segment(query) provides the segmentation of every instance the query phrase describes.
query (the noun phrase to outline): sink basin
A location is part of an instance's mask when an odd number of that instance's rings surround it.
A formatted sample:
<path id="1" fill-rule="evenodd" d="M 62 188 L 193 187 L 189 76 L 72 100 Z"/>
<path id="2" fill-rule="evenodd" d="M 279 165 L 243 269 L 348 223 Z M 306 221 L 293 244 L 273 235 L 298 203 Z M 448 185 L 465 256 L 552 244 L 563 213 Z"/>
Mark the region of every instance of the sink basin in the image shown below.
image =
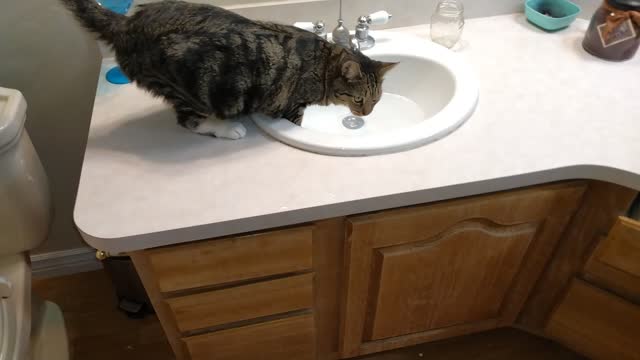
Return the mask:
<path id="1" fill-rule="evenodd" d="M 406 150 L 427 144 L 443 137 L 457 129 L 471 116 L 475 109 L 478 97 L 478 81 L 471 70 L 456 53 L 434 43 L 409 35 L 382 31 L 375 34 L 377 45 L 364 53 L 376 60 L 399 62 L 397 66 L 386 75 L 383 85 L 383 96 L 371 114 L 360 118 L 352 116 L 348 108 L 341 106 L 310 106 L 306 110 L 300 127 L 284 119 L 274 119 L 258 114 L 251 116 L 258 127 L 282 142 L 301 149 L 322 154 L 342 156 L 360 156 L 382 154 Z"/>

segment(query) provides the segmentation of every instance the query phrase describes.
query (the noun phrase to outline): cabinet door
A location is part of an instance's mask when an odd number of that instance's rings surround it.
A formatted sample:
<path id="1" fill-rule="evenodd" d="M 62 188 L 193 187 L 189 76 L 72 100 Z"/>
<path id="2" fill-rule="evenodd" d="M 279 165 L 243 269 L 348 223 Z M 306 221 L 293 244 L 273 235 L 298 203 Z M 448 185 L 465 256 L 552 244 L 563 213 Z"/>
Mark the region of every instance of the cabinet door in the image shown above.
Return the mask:
<path id="1" fill-rule="evenodd" d="M 511 324 L 517 316 L 530 290 L 551 253 L 565 225 L 577 207 L 585 188 L 581 181 L 458 200 L 349 218 L 347 223 L 346 272 L 344 295 L 341 355 L 347 357 L 376 352 L 442 338 Z"/>
<path id="2" fill-rule="evenodd" d="M 624 217 L 620 217 L 607 236 L 597 246 L 586 265 L 584 278 L 602 287 L 610 290 L 632 301 L 640 303 L 640 222 Z"/>

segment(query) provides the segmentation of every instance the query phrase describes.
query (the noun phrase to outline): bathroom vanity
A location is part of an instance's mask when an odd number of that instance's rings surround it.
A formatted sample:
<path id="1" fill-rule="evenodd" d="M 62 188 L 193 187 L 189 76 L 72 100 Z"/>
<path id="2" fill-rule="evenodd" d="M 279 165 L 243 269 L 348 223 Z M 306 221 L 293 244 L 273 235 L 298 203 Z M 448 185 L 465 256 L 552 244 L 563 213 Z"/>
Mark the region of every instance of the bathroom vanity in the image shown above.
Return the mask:
<path id="1" fill-rule="evenodd" d="M 204 360 L 275 359 L 324 360 L 348 358 L 510 325 L 550 338 L 593 358 L 639 359 L 640 349 L 640 224 L 624 216 L 640 190 L 640 103 L 620 94 L 638 93 L 638 83 L 619 79 L 640 79 L 640 58 L 615 65 L 590 57 L 579 46 L 588 23 L 580 19 L 564 32 L 545 33 L 530 26 L 520 14 L 468 21 L 460 54 L 480 78 L 480 96 L 476 112 L 460 129 L 439 141 L 408 151 L 369 157 L 338 157 L 318 155 L 284 145 L 261 132 L 247 120 L 248 136 L 236 142 L 196 136 L 176 126 L 170 108 L 132 85 L 114 86 L 100 79 L 75 210 L 75 220 L 86 241 L 97 250 L 130 254 L 178 359 Z M 427 38 L 427 26 L 392 30 Z"/>
<path id="2" fill-rule="evenodd" d="M 134 252 L 130 253 L 178 359 L 332 359 L 347 358 L 505 326 L 514 326 L 553 337 L 582 353 L 599 358 L 634 359 L 640 352 L 640 305 L 632 302 L 640 299 L 640 223 L 620 216 L 637 194 L 633 190 L 601 182 L 573 181 L 320 221 L 277 229 Z M 584 262 L 595 245 L 597 250 Z"/>

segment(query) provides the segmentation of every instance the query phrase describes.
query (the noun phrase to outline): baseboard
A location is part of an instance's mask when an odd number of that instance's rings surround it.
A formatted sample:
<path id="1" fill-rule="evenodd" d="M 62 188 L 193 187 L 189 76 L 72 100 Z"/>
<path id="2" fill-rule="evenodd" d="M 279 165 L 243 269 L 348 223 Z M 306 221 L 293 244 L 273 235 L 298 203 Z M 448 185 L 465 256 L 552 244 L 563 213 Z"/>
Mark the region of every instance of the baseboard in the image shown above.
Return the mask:
<path id="1" fill-rule="evenodd" d="M 102 264 L 95 257 L 96 250 L 86 247 L 74 249 L 31 255 L 32 269 L 33 277 L 38 279 L 55 277 L 72 274 L 97 270 L 102 268 Z"/>

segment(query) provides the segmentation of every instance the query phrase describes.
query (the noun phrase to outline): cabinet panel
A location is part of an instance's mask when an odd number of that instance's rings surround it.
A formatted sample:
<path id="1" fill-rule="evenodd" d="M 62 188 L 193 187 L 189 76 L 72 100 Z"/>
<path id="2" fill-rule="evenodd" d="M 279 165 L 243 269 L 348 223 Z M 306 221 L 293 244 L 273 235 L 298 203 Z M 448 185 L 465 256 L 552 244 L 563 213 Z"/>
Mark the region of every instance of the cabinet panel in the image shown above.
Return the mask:
<path id="1" fill-rule="evenodd" d="M 298 310 L 311 309 L 313 305 L 313 274 L 302 275 L 215 291 L 168 299 L 166 301 L 175 317 L 178 328 L 181 332 L 206 328 L 246 320 L 289 312 Z"/>
<path id="2" fill-rule="evenodd" d="M 566 295 L 552 315 L 546 329 L 548 335 L 580 353 L 595 359 L 603 359 L 636 360 L 640 359 L 640 307 L 580 280 L 573 280 Z"/>
<path id="3" fill-rule="evenodd" d="M 348 218 L 345 254 L 345 278 L 343 284 L 343 307 L 341 323 L 341 356 L 348 357 L 396 348 L 424 341 L 512 324 L 549 258 L 562 231 L 576 209 L 585 189 L 585 182 L 573 182 L 444 202 Z"/>
<path id="4" fill-rule="evenodd" d="M 585 266 L 585 278 L 636 301 L 640 301 L 640 223 L 628 218 L 620 217 L 609 233 L 607 237 L 600 242 Z"/>
<path id="5" fill-rule="evenodd" d="M 254 325 L 186 338 L 184 342 L 192 360 L 252 360 L 256 359 L 267 360 L 281 360 L 285 359 L 306 360 L 315 360 L 315 334 L 313 316 L 309 314 Z"/>
<path id="6" fill-rule="evenodd" d="M 215 240 L 203 241 L 165 248 L 151 250 L 147 252 L 150 264 L 157 279 L 159 289 L 163 292 L 169 292 L 221 284 L 311 269 L 312 265 L 312 226 L 302 226 L 289 229 L 268 232 L 252 235 Z"/>
<path id="7" fill-rule="evenodd" d="M 525 253 L 536 230 L 536 224 L 503 226 L 484 220 L 471 220 L 459 224 L 431 240 L 380 249 L 374 256 L 374 279 L 374 300 L 369 339 L 374 340 L 500 317 L 500 308 L 508 290 L 519 268 Z"/>

